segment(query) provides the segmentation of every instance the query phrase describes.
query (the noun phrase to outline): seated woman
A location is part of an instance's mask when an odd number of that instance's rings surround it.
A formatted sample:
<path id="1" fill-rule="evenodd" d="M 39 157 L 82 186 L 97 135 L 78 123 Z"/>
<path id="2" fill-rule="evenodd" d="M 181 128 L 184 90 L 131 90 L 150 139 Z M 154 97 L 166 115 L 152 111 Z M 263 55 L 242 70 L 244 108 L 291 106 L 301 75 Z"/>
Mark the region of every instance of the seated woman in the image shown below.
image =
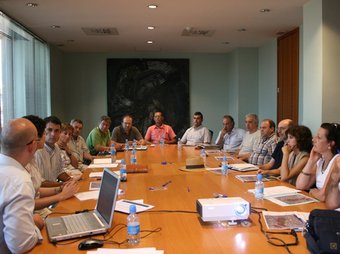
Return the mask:
<path id="1" fill-rule="evenodd" d="M 66 123 L 62 123 L 61 128 L 61 130 L 59 139 L 56 144 L 61 150 L 61 158 L 63 170 L 64 170 L 75 180 L 79 180 L 82 174 L 81 171 L 77 169 L 78 167 L 78 162 L 77 158 L 73 155 L 68 145 L 69 142 L 73 134 L 73 128 L 70 124 Z"/>
<path id="2" fill-rule="evenodd" d="M 33 185 L 36 193 L 35 198 L 35 210 L 42 209 L 60 201 L 73 197 L 78 190 L 78 183 L 74 181 L 68 181 L 63 185 L 57 182 L 47 183 L 47 185 L 52 187 L 41 187 L 42 183 L 46 181 L 41 176 L 34 158 L 33 158 L 30 163 L 26 165 L 26 170 L 30 173 Z M 23 117 L 29 120 L 34 124 L 37 129 L 39 141 L 37 141 L 37 149 L 42 149 L 44 145 L 45 141 L 45 121 L 37 116 L 30 115 Z"/>
<path id="3" fill-rule="evenodd" d="M 338 154 L 336 154 L 340 146 L 340 126 L 337 124 L 323 123 L 319 129 L 316 136 L 313 139 L 313 147 L 311 152 L 310 157 L 306 165 L 299 175 L 296 182 L 296 187 L 302 190 L 306 190 L 310 189 L 310 194 L 321 201 L 325 201 L 326 195 L 326 188 L 328 184 L 332 169 L 333 164 Z M 312 188 L 314 184 L 317 188 Z"/>
<path id="4" fill-rule="evenodd" d="M 261 173 L 271 175 L 280 175 L 282 181 L 288 181 L 295 186 L 296 178 L 307 163 L 309 157 L 309 153 L 312 148 L 312 136 L 311 132 L 309 128 L 304 126 L 292 126 L 286 131 L 287 139 L 287 143 L 282 147 L 283 157 L 282 162 L 280 168 L 271 170 L 261 170 Z"/>
<path id="5" fill-rule="evenodd" d="M 340 157 L 339 155 L 334 163 L 334 164 L 332 172 L 330 178 L 329 183 L 326 190 L 326 205 L 329 209 L 333 209 L 340 208 Z"/>

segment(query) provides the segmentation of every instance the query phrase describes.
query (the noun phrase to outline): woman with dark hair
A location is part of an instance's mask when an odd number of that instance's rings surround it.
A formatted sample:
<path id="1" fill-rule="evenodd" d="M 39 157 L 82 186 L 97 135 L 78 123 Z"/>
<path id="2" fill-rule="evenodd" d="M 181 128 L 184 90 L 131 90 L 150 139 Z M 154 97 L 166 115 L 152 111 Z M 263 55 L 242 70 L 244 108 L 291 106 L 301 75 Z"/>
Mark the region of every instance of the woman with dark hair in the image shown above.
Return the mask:
<path id="1" fill-rule="evenodd" d="M 313 139 L 313 147 L 311 151 L 310 157 L 306 165 L 299 175 L 296 182 L 296 187 L 299 189 L 306 190 L 310 189 L 310 194 L 321 201 L 325 201 L 326 189 L 331 173 L 333 167 L 332 166 L 335 160 L 338 155 L 337 152 L 340 147 L 340 128 L 339 124 L 333 123 L 323 123 L 319 129 L 316 136 Z M 309 189 L 314 185 L 317 187 L 315 188 Z"/>
<path id="2" fill-rule="evenodd" d="M 302 170 L 306 164 L 308 160 L 310 152 L 312 148 L 312 136 L 311 132 L 309 128 L 304 126 L 290 126 L 286 132 L 287 138 L 286 144 L 282 148 L 283 157 L 282 159 L 281 166 L 277 169 L 268 170 L 264 171 L 266 174 L 280 176 L 282 181 L 287 181 L 295 186 L 296 178 Z"/>
<path id="3" fill-rule="evenodd" d="M 309 128 L 305 126 L 291 126 L 287 131 L 287 143 L 282 147 L 283 157 L 281 165 L 279 169 L 281 178 L 281 181 L 288 181 L 295 186 L 296 179 L 297 177 L 305 166 L 309 158 L 309 154 L 312 148 L 312 136 L 311 132 Z"/>

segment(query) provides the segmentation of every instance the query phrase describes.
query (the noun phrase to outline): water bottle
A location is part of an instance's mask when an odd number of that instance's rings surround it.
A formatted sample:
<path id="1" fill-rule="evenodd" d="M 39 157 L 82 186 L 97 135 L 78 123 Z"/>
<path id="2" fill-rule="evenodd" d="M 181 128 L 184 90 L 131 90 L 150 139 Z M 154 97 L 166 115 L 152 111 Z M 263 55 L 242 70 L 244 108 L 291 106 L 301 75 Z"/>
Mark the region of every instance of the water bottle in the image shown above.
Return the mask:
<path id="1" fill-rule="evenodd" d="M 137 140 L 135 139 L 133 139 L 133 144 L 132 145 L 133 149 L 136 149 L 137 147 Z"/>
<path id="2" fill-rule="evenodd" d="M 224 176 L 228 174 L 228 166 L 227 157 L 224 155 L 223 157 L 221 171 L 222 175 L 224 175 Z"/>
<path id="3" fill-rule="evenodd" d="M 163 134 L 160 138 L 160 141 L 159 142 L 161 147 L 164 147 L 165 141 Z"/>
<path id="4" fill-rule="evenodd" d="M 128 139 L 125 139 L 125 149 L 124 147 L 125 152 L 128 152 L 129 150 L 129 144 Z"/>
<path id="5" fill-rule="evenodd" d="M 137 163 L 136 151 L 134 148 L 131 153 L 130 162 L 132 165 L 138 164 Z"/>
<path id="6" fill-rule="evenodd" d="M 124 159 L 121 160 L 120 169 L 120 178 L 121 182 L 123 182 L 127 181 L 127 172 L 126 165 Z"/>
<path id="7" fill-rule="evenodd" d="M 140 223 L 138 215 L 136 213 L 136 205 L 130 205 L 129 209 L 130 213 L 127 218 L 127 227 L 128 235 L 127 237 L 128 243 L 134 245 L 139 243 L 140 241 Z"/>
<path id="8" fill-rule="evenodd" d="M 204 147 L 203 149 L 201 149 L 200 157 L 204 160 L 204 163 L 206 159 L 206 155 Z"/>
<path id="9" fill-rule="evenodd" d="M 182 143 L 180 138 L 178 138 L 177 147 L 177 148 L 179 151 L 182 150 Z"/>
<path id="10" fill-rule="evenodd" d="M 111 145 L 110 151 L 111 159 L 111 163 L 114 163 L 116 160 L 116 152 L 115 145 L 113 142 Z"/>
<path id="11" fill-rule="evenodd" d="M 257 180 L 255 184 L 255 198 L 258 200 L 263 200 L 264 198 L 264 184 L 262 180 L 262 174 L 257 174 Z"/>

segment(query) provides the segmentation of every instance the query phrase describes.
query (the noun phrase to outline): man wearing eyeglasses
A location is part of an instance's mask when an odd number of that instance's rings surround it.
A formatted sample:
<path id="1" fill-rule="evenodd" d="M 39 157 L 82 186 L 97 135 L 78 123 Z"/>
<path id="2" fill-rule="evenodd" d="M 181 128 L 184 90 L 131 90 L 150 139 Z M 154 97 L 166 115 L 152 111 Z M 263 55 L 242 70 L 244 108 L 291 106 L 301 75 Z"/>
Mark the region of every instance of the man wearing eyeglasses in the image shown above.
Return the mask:
<path id="1" fill-rule="evenodd" d="M 1 213 L 0 222 L 0 254 L 11 253 L 22 253 L 27 252 L 33 248 L 37 243 L 42 241 L 42 237 L 39 229 L 43 227 L 44 223 L 39 214 L 33 215 L 34 205 L 34 198 L 35 192 L 30 174 L 26 171 L 25 167 L 33 158 L 37 148 L 37 131 L 34 125 L 27 119 L 20 118 L 11 120 L 2 128 L 1 139 L 0 170 L 0 209 Z"/>

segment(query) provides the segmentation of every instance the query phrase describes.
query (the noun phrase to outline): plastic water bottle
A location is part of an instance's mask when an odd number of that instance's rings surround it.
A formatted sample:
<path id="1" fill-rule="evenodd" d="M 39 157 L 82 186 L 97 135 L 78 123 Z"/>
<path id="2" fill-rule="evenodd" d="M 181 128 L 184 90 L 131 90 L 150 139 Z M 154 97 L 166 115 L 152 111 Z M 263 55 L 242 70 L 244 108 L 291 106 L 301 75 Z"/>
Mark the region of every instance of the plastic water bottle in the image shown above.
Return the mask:
<path id="1" fill-rule="evenodd" d="M 123 182 L 127 181 L 127 171 L 125 161 L 124 159 L 121 160 L 120 169 L 120 178 L 121 182 Z"/>
<path id="2" fill-rule="evenodd" d="M 137 164 L 136 150 L 134 148 L 131 153 L 130 162 L 130 163 L 134 165 Z"/>
<path id="3" fill-rule="evenodd" d="M 206 155 L 204 147 L 203 149 L 201 149 L 200 157 L 205 161 L 206 159 Z"/>
<path id="4" fill-rule="evenodd" d="M 228 174 L 228 166 L 227 157 L 224 155 L 223 157 L 221 171 L 222 175 L 224 175 L 224 176 Z"/>
<path id="5" fill-rule="evenodd" d="M 180 138 L 178 138 L 177 147 L 177 148 L 179 151 L 182 150 L 182 143 Z"/>
<path id="6" fill-rule="evenodd" d="M 111 145 L 110 152 L 111 157 L 111 161 L 113 164 L 116 160 L 116 152 L 115 145 L 113 142 Z"/>
<path id="7" fill-rule="evenodd" d="M 264 198 L 264 184 L 262 180 L 262 174 L 258 174 L 257 176 L 257 180 L 255 184 L 255 198 L 258 200 L 263 200 Z"/>
<path id="8" fill-rule="evenodd" d="M 129 151 L 129 143 L 127 138 L 125 141 L 125 150 L 124 148 L 125 152 L 127 152 Z"/>
<path id="9" fill-rule="evenodd" d="M 127 237 L 128 243 L 134 245 L 139 243 L 140 241 L 140 223 L 138 215 L 136 213 L 136 206 L 134 205 L 130 205 L 129 209 L 130 213 L 127 218 L 127 227 L 128 235 Z"/>
<path id="10" fill-rule="evenodd" d="M 160 141 L 159 142 L 161 147 L 164 147 L 165 142 L 163 134 L 160 138 Z"/>
<path id="11" fill-rule="evenodd" d="M 137 148 L 137 141 L 138 140 L 134 139 L 133 140 L 132 148 L 135 149 Z"/>

